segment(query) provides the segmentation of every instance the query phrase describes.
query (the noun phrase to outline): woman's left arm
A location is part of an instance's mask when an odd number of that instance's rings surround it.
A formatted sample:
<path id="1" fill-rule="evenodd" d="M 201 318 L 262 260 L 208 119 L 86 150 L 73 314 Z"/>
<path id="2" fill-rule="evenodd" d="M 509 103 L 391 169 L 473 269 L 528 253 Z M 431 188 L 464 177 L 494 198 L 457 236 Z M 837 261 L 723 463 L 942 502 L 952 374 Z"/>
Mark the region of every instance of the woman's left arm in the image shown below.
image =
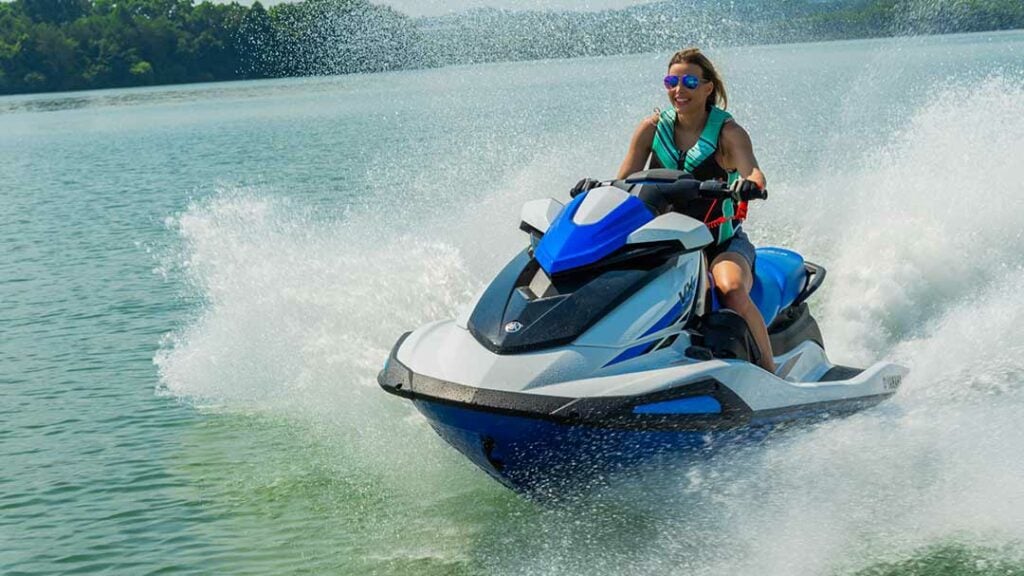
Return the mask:
<path id="1" fill-rule="evenodd" d="M 723 125 L 720 136 L 720 149 L 723 154 L 724 168 L 737 171 L 743 179 L 754 181 L 763 190 L 766 186 L 766 180 L 758 165 L 753 149 L 749 133 L 734 121 Z"/>

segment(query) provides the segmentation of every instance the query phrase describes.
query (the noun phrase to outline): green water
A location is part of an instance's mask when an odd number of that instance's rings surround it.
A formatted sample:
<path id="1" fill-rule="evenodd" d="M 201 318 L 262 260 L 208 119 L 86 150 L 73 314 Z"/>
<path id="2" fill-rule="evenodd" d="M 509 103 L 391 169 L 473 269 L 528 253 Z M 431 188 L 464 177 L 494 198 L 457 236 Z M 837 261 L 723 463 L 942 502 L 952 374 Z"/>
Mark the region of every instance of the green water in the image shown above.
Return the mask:
<path id="1" fill-rule="evenodd" d="M 1018 425 L 1024 404 L 1024 255 L 1019 224 L 1024 218 L 1024 189 L 1017 165 L 1024 156 L 1024 32 L 730 49 L 712 52 L 728 83 L 733 113 L 751 133 L 773 197 L 754 211 L 747 227 L 755 242 L 790 245 L 829 267 L 829 283 L 815 304 L 832 355 L 841 362 L 893 357 L 914 370 L 902 393 L 887 406 L 721 459 L 630 479 L 552 509 L 527 502 L 501 488 L 441 442 L 409 406 L 377 390 L 374 377 L 397 334 L 428 321 L 454 314 L 524 241 L 514 224 L 523 200 L 563 195 L 576 178 L 614 173 L 637 119 L 662 103 L 665 54 L 476 66 L 378 75 L 0 98 L 0 573 L 679 574 L 1024 574 L 1024 430 Z"/>

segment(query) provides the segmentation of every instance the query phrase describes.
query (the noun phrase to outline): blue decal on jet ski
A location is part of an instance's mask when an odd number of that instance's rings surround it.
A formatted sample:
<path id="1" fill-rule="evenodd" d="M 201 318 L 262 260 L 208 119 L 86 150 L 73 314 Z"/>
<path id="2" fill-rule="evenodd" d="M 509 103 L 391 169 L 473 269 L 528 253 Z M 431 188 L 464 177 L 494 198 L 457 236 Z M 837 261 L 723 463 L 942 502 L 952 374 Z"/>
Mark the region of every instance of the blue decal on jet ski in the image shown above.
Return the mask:
<path id="1" fill-rule="evenodd" d="M 683 308 L 683 302 L 677 302 L 667 313 L 639 337 L 642 338 L 648 336 L 669 326 L 678 320 Z M 627 349 L 602 367 L 607 367 L 620 362 L 634 358 L 645 353 L 655 346 L 656 342 L 647 342 Z"/>
<path id="2" fill-rule="evenodd" d="M 657 343 L 654 342 L 647 342 L 627 349 L 602 367 L 606 367 L 634 358 L 645 353 Z"/>
<path id="3" fill-rule="evenodd" d="M 695 397 L 685 398 L 643 405 L 634 407 L 633 413 L 644 414 L 718 414 L 722 412 L 721 404 L 714 398 L 710 396 L 697 396 Z"/>
<path id="4" fill-rule="evenodd" d="M 623 247 L 631 233 L 654 218 L 651 212 L 639 198 L 630 196 L 597 223 L 580 225 L 574 222 L 573 217 L 588 194 L 580 194 L 563 209 L 536 247 L 535 258 L 549 275 L 593 263 Z"/>
<path id="5" fill-rule="evenodd" d="M 720 311 L 721 307 L 718 297 L 718 293 L 716 289 L 710 289 L 711 297 L 711 306 L 710 310 L 714 312 Z M 710 286 L 714 287 L 715 285 L 713 276 L 710 271 L 707 274 L 708 278 L 708 282 Z"/>
<path id="6" fill-rule="evenodd" d="M 682 311 L 683 305 L 681 301 L 678 302 L 660 319 L 646 331 L 644 333 L 641 338 L 648 336 L 669 326 L 677 320 Z"/>
<path id="7" fill-rule="evenodd" d="M 750 294 L 752 299 L 764 318 L 766 324 L 770 324 L 779 311 L 791 305 L 805 287 L 807 276 L 803 257 L 797 253 L 783 248 L 768 247 L 756 249 L 755 279 Z"/>

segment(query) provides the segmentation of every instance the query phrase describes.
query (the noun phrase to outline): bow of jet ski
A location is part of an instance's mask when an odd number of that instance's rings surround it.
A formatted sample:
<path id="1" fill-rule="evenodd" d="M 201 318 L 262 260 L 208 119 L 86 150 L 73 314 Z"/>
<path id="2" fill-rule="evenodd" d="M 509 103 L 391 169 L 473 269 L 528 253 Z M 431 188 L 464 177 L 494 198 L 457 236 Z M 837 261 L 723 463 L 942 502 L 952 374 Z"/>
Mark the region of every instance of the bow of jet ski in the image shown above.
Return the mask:
<path id="1" fill-rule="evenodd" d="M 482 469 L 512 489 L 531 492 L 629 466 L 658 455 L 693 452 L 760 437 L 780 425 L 854 412 L 879 403 L 895 393 L 907 369 L 884 361 L 862 369 L 833 364 L 826 356 L 820 331 L 805 302 L 824 281 L 825 270 L 782 248 L 758 248 L 752 297 L 767 321 L 778 371 L 774 375 L 752 363 L 758 353 L 744 321 L 731 311 L 718 309 L 702 250 L 712 239 L 703 223 L 666 209 L 693 197 L 730 194 L 719 183 L 699 183 L 681 173 L 656 169 L 581 194 L 565 207 L 553 199 L 530 202 L 524 207 L 521 228 L 531 235 L 530 246 L 513 259 L 460 318 L 435 322 L 400 337 L 377 380 L 386 392 L 411 400 L 438 434 Z"/>

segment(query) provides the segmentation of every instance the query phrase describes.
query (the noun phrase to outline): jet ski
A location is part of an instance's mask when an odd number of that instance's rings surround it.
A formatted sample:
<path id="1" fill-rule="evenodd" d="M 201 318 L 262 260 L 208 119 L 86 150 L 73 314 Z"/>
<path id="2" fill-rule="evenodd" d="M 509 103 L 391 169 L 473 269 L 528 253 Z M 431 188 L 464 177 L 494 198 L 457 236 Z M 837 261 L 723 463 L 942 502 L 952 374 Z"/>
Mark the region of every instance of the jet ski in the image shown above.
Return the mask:
<path id="1" fill-rule="evenodd" d="M 565 205 L 553 199 L 534 200 L 523 205 L 520 228 L 529 235 L 529 243 L 458 318 L 435 322 L 400 336 L 377 379 L 384 391 L 411 401 L 439 435 L 484 471 L 515 491 L 533 493 L 576 484 L 659 457 L 699 453 L 760 438 L 783 426 L 852 413 L 880 403 L 897 392 L 907 369 L 882 361 L 863 369 L 830 363 L 825 353 L 821 332 L 805 303 L 824 282 L 826 270 L 788 249 L 770 247 L 758 248 L 752 297 L 767 323 L 778 370 L 773 374 L 755 365 L 758 349 L 745 322 L 733 311 L 719 307 L 703 248 L 714 241 L 706 225 L 675 210 L 699 198 L 766 199 L 760 190 L 742 198 L 718 181 L 701 182 L 678 170 L 647 170 L 578 194 Z"/>

